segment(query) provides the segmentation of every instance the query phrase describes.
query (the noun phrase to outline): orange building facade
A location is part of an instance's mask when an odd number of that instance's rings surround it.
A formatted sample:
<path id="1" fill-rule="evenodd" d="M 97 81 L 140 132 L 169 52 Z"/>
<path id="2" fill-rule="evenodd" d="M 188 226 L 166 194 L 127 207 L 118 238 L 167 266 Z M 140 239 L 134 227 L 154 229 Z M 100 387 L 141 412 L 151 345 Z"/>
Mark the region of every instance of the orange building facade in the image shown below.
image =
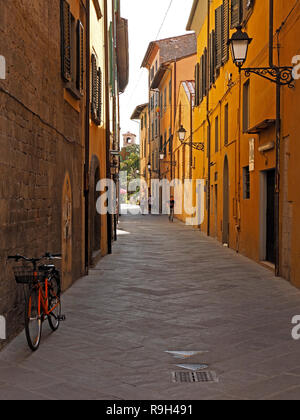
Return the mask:
<path id="1" fill-rule="evenodd" d="M 295 181 L 299 170 L 296 165 L 298 154 L 295 111 L 300 104 L 299 83 L 295 81 L 293 89 L 281 86 L 281 119 L 280 148 L 276 142 L 276 84 L 253 73 L 248 78 L 244 71 L 240 73 L 234 64 L 227 43 L 240 24 L 253 40 L 249 47 L 246 67 L 268 67 L 270 58 L 269 37 L 269 2 L 216 0 L 212 2 L 194 1 L 187 29 L 196 31 L 198 56 L 195 72 L 196 89 L 193 116 L 193 141 L 204 143 L 204 151 L 193 150 L 193 179 L 205 179 L 205 217 L 201 229 L 209 235 L 215 237 L 225 245 L 267 266 L 296 285 L 300 286 L 299 246 L 296 239 L 299 232 L 299 196 Z M 299 6 L 290 1 L 274 1 L 273 38 L 273 54 L 274 65 L 291 66 L 293 57 L 300 53 L 296 41 L 299 37 Z M 279 194 L 279 212 L 275 210 Z"/>

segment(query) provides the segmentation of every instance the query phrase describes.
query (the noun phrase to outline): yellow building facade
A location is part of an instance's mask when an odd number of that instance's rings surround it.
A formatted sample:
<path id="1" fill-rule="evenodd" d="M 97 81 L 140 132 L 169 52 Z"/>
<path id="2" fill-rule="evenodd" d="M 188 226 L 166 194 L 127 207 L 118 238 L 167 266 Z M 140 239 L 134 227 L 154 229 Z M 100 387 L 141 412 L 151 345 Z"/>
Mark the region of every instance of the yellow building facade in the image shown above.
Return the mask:
<path id="1" fill-rule="evenodd" d="M 192 9 L 187 28 L 197 33 L 197 63 L 195 69 L 196 92 L 193 114 L 193 142 L 204 142 L 204 151 L 193 150 L 193 179 L 205 179 L 205 218 L 201 228 L 207 234 L 215 237 L 225 245 L 257 261 L 263 263 L 300 287 L 299 246 L 296 239 L 299 232 L 299 196 L 295 181 L 298 171 L 296 162 L 299 154 L 296 131 L 298 123 L 295 119 L 295 111 L 300 104 L 299 86 L 297 80 L 293 89 L 281 87 L 281 120 L 280 149 L 276 143 L 276 84 L 255 74 L 246 77 L 245 72 L 240 73 L 234 64 L 229 50 L 228 41 L 240 25 L 253 40 L 249 47 L 246 67 L 268 67 L 270 59 L 269 36 L 269 6 L 275 6 L 272 33 L 274 65 L 291 66 L 292 58 L 300 52 L 296 42 L 300 34 L 299 24 L 300 6 L 292 1 L 264 2 L 237 0 L 220 0 L 208 1 L 195 0 Z M 279 194 L 279 216 L 276 212 L 276 195 Z"/>

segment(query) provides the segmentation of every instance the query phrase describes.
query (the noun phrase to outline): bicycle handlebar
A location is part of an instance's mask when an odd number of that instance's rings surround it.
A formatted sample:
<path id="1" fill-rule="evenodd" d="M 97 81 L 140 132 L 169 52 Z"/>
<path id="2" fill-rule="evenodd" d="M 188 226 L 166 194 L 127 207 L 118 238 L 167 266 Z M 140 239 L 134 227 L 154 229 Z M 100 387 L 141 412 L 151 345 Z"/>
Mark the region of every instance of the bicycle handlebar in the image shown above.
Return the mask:
<path id="1" fill-rule="evenodd" d="M 24 256 L 22 256 L 18 254 L 14 256 L 9 256 L 8 255 L 7 260 L 14 260 L 18 262 L 21 259 L 30 262 L 36 262 L 40 261 L 44 259 L 60 259 L 62 258 L 62 254 L 56 254 L 46 253 L 46 254 L 39 258 L 28 258 Z"/>

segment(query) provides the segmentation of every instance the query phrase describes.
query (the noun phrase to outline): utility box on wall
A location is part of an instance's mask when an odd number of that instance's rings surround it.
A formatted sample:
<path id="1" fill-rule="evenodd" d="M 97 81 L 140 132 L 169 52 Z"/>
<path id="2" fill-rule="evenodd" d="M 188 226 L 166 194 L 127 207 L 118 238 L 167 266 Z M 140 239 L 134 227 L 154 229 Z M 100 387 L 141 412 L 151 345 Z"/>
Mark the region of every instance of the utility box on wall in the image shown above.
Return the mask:
<path id="1" fill-rule="evenodd" d="M 0 55 L 0 80 L 5 80 L 6 78 L 6 62 L 5 57 L 4 57 Z"/>
<path id="2" fill-rule="evenodd" d="M 6 320 L 4 316 L 0 316 L 0 340 L 6 340 Z"/>

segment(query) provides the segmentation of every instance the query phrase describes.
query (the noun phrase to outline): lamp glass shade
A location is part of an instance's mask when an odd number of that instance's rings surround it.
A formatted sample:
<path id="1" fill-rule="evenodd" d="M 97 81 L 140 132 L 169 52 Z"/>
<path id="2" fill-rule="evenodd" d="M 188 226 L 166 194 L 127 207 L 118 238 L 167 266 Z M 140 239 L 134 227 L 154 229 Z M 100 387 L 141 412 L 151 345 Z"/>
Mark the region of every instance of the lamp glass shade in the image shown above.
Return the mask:
<path id="1" fill-rule="evenodd" d="M 186 135 L 186 131 L 182 125 L 178 131 L 179 140 L 182 142 L 186 141 L 185 140 Z"/>
<path id="2" fill-rule="evenodd" d="M 231 43 L 231 52 L 234 63 L 240 66 L 244 64 L 246 60 L 248 51 L 249 41 L 247 40 L 233 40 Z"/>

